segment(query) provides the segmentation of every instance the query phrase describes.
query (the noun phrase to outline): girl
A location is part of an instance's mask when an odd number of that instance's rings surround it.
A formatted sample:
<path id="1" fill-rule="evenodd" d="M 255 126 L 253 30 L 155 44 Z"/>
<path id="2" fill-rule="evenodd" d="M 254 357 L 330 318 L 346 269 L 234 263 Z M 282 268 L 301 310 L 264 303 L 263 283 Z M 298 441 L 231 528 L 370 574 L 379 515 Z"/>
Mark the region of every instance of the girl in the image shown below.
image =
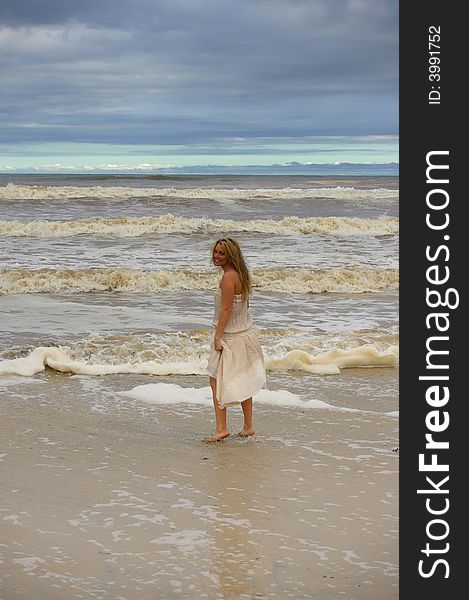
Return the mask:
<path id="1" fill-rule="evenodd" d="M 249 312 L 249 297 L 251 290 L 251 277 L 238 243 L 233 238 L 221 238 L 214 243 L 212 249 L 212 261 L 215 266 L 221 267 L 223 274 L 220 284 L 215 293 L 213 325 L 215 329 L 213 351 L 209 358 L 207 370 L 210 376 L 216 423 L 216 433 L 203 441 L 212 442 L 221 441 L 230 435 L 227 426 L 226 405 L 241 404 L 244 417 L 244 427 L 237 435 L 243 437 L 254 436 L 252 418 L 252 398 L 265 384 L 266 380 L 263 355 L 256 333 L 252 327 L 252 318 Z"/>

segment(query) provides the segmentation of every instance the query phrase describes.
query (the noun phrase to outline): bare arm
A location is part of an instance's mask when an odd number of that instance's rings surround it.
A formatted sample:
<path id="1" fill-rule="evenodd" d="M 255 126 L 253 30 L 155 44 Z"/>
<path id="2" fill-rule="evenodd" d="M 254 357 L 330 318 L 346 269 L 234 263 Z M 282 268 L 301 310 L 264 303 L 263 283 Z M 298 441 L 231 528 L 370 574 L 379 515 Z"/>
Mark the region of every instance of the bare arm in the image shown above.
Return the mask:
<path id="1" fill-rule="evenodd" d="M 236 278 L 234 274 L 228 272 L 224 274 L 220 285 L 222 297 L 221 298 L 221 306 L 219 318 L 214 337 L 214 342 L 215 350 L 221 350 L 222 348 L 220 338 L 230 318 L 232 312 L 235 292 L 235 286 Z"/>

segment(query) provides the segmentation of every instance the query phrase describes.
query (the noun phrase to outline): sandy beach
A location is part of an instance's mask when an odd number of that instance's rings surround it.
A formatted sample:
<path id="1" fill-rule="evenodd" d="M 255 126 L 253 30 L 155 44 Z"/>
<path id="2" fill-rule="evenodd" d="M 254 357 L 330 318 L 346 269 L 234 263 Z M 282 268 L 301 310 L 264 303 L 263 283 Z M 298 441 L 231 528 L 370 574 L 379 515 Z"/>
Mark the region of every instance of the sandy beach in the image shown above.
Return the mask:
<path id="1" fill-rule="evenodd" d="M 337 408 L 329 409 L 255 405 L 256 439 L 243 440 L 232 437 L 219 444 L 203 444 L 200 438 L 214 426 L 210 406 L 182 403 L 156 406 L 121 393 L 165 379 L 130 375 L 101 377 L 65 376 L 48 369 L 37 377 L 5 379 L 1 402 L 1 521 L 2 600 L 140 599 L 204 598 L 213 599 L 246 598 L 389 599 L 398 597 L 398 490 L 397 417 L 382 415 L 379 397 L 370 398 L 369 389 L 381 389 L 387 398 L 397 393 L 397 373 L 389 369 L 347 370 L 339 377 L 308 376 L 312 396 Z M 232 407 L 229 418 L 233 434 L 242 426 L 241 410 Z M 282 374 L 269 375 L 270 390 L 283 388 Z M 200 378 L 179 377 L 182 387 L 200 387 Z M 341 401 L 357 410 L 340 410 Z M 290 373 L 289 382 L 294 392 L 295 378 Z"/>

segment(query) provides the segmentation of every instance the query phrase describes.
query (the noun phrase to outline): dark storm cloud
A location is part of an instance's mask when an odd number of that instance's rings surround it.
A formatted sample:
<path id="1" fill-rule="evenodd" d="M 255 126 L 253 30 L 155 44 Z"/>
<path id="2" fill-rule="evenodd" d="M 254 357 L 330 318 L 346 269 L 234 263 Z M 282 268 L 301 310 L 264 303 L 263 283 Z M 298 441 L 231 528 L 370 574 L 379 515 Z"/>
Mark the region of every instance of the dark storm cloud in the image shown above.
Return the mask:
<path id="1" fill-rule="evenodd" d="M 208 142 L 228 137 L 397 134 L 397 84 L 398 0 L 132 0 L 81 0 L 75 3 L 52 0 L 2 0 L 0 11 L 0 65 L 2 80 L 0 141 L 78 141 L 116 143 L 177 143 Z"/>

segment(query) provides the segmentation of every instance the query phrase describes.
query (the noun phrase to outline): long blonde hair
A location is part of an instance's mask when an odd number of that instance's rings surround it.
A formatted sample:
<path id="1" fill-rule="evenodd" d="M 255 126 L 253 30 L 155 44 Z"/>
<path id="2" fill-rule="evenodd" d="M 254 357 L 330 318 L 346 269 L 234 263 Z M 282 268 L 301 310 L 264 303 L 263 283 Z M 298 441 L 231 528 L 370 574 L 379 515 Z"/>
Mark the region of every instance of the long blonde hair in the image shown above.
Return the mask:
<path id="1" fill-rule="evenodd" d="M 222 247 L 224 252 L 228 260 L 228 266 L 234 268 L 239 275 L 242 287 L 242 291 L 241 294 L 244 300 L 248 299 L 251 292 L 252 284 L 251 276 L 240 247 L 237 241 L 231 238 L 222 238 L 213 243 L 211 255 L 213 263 L 213 256 L 215 248 L 219 243 Z"/>

